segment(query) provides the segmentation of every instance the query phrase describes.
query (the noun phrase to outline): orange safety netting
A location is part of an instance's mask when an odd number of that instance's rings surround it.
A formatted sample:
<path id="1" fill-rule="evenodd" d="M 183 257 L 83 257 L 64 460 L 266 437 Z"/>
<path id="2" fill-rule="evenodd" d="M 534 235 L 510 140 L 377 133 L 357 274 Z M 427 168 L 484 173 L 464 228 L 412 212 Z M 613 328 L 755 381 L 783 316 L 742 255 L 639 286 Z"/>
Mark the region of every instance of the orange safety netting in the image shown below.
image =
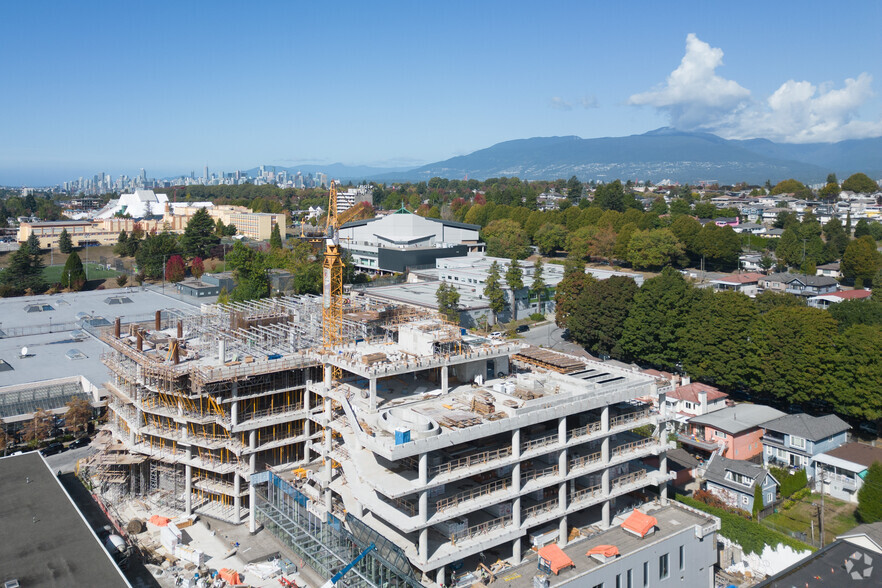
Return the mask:
<path id="1" fill-rule="evenodd" d="M 550 544 L 539 549 L 538 552 L 539 558 L 547 562 L 552 572 L 556 575 L 564 568 L 574 565 L 573 561 L 569 558 L 557 544 Z"/>
<path id="2" fill-rule="evenodd" d="M 599 545 L 587 551 L 586 556 L 589 556 L 597 554 L 606 557 L 613 557 L 619 555 L 619 551 L 617 547 L 612 545 Z"/>
<path id="3" fill-rule="evenodd" d="M 622 523 L 621 527 L 627 531 L 629 531 L 641 537 L 643 537 L 659 523 L 656 518 L 645 514 L 640 511 L 635 509 L 629 517 Z"/>
<path id="4" fill-rule="evenodd" d="M 150 523 L 159 526 L 167 526 L 170 521 L 169 518 L 158 515 L 153 515 L 149 520 Z"/>
<path id="5" fill-rule="evenodd" d="M 218 576 L 229 584 L 234 585 L 238 585 L 242 583 L 241 579 L 237 571 L 230 569 L 224 568 L 218 571 Z"/>

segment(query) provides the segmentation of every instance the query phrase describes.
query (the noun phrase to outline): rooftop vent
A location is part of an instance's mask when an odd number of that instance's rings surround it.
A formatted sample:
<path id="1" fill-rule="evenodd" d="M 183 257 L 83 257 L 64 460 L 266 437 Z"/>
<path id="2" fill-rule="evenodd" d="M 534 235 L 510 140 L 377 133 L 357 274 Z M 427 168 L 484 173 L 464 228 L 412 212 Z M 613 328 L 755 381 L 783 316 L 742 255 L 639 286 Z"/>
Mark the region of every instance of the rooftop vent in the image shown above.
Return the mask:
<path id="1" fill-rule="evenodd" d="M 109 305 L 113 305 L 126 304 L 132 303 L 132 301 L 129 297 L 123 296 L 112 296 L 105 299 L 104 302 Z"/>
<path id="2" fill-rule="evenodd" d="M 79 349 L 73 348 L 66 352 L 66 357 L 71 360 L 81 360 L 86 359 L 89 357 Z"/>
<path id="3" fill-rule="evenodd" d="M 13 370 L 12 366 L 9 364 L 4 360 L 0 359 L 0 372 L 11 371 Z"/>
<path id="4" fill-rule="evenodd" d="M 99 316 L 92 316 L 94 317 L 87 318 L 82 321 L 82 326 L 101 327 L 108 326 L 111 324 L 108 320 L 103 317 Z"/>
<path id="5" fill-rule="evenodd" d="M 54 307 L 48 304 L 30 304 L 24 307 L 25 312 L 29 313 L 42 312 L 55 311 Z"/>

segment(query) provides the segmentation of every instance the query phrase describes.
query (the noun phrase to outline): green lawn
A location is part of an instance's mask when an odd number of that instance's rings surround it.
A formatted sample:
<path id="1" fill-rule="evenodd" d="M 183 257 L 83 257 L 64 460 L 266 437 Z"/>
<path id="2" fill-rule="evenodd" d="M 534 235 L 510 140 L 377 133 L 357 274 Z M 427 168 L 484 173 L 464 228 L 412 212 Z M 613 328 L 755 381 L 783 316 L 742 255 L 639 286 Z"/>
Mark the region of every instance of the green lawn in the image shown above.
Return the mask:
<path id="1" fill-rule="evenodd" d="M 816 541 L 818 537 L 818 509 L 814 504 L 820 504 L 821 496 L 817 494 L 811 494 L 802 501 L 798 502 L 787 511 L 779 507 L 778 512 L 765 518 L 762 522 L 768 522 L 778 528 L 782 528 L 801 533 L 811 536 L 811 521 L 814 521 Z M 829 497 L 825 497 L 825 513 L 824 517 L 825 529 L 825 544 L 833 541 L 837 535 L 844 533 L 858 525 L 855 513 L 857 505 Z"/>
<path id="2" fill-rule="evenodd" d="M 92 280 L 112 278 L 118 276 L 120 272 L 113 270 L 108 270 L 98 264 L 92 263 L 84 263 L 88 279 Z M 46 267 L 43 272 L 44 279 L 49 283 L 53 284 L 61 282 L 61 277 L 64 266 L 58 265 Z"/>

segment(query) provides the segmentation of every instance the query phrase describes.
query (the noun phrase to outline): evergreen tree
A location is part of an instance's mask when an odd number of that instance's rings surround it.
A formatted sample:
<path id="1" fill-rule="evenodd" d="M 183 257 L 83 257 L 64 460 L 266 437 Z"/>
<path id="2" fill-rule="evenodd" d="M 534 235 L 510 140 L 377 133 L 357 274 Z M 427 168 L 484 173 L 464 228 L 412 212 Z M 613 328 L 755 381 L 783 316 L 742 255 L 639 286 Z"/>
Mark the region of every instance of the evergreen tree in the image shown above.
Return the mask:
<path id="1" fill-rule="evenodd" d="M 280 233 L 279 224 L 273 225 L 269 242 L 271 249 L 281 249 L 283 245 L 282 237 L 281 237 Z"/>
<path id="2" fill-rule="evenodd" d="M 538 256 L 534 263 L 533 279 L 530 287 L 532 291 L 536 293 L 538 297 L 538 302 L 539 312 L 542 313 L 542 295 L 545 290 L 546 286 L 543 275 L 543 264 L 540 258 Z"/>
<path id="3" fill-rule="evenodd" d="M 491 310 L 494 314 L 494 323 L 497 319 L 497 315 L 505 308 L 505 300 L 504 293 L 500 285 L 500 270 L 498 262 L 494 260 L 490 266 L 483 291 L 483 295 L 488 299 Z"/>
<path id="4" fill-rule="evenodd" d="M 71 238 L 65 227 L 63 228 L 61 233 L 59 237 L 59 250 L 61 253 L 70 254 L 73 250 L 73 246 Z"/>
<path id="5" fill-rule="evenodd" d="M 457 289 L 452 285 L 442 282 L 438 287 L 436 291 L 436 297 L 439 312 L 449 321 L 455 324 L 460 324 L 458 304 L 459 306 L 460 295 Z"/>
<path id="6" fill-rule="evenodd" d="M 589 282 L 593 281 L 593 277 L 585 273 L 585 264 L 579 259 L 571 257 L 565 261 L 563 278 L 556 288 L 555 303 L 555 321 L 558 327 L 566 329 L 570 318 L 578 307 L 578 300 L 584 288 Z"/>
<path id="7" fill-rule="evenodd" d="M 148 278 L 157 279 L 163 276 L 164 262 L 173 255 L 182 253 L 176 236 L 168 232 L 163 232 L 155 235 L 148 235 L 140 245 L 135 256 L 138 266 Z"/>
<path id="8" fill-rule="evenodd" d="M 216 227 L 214 222 L 206 209 L 200 208 L 189 220 L 181 238 L 181 245 L 184 255 L 191 258 L 196 256 L 204 258 L 209 257 L 211 248 L 215 246 L 220 240 L 215 233 Z"/>
<path id="9" fill-rule="evenodd" d="M 129 256 L 129 252 L 128 243 L 129 238 L 127 232 L 123 229 L 119 234 L 117 242 L 114 246 L 113 251 L 117 256 L 124 257 Z"/>
<path id="10" fill-rule="evenodd" d="M 8 267 L 0 275 L 0 282 L 5 285 L 10 293 L 21 293 L 28 290 L 35 292 L 43 292 L 46 287 L 42 274 L 44 266 L 39 248 L 39 241 L 33 233 L 24 244 L 10 256 Z"/>
<path id="11" fill-rule="evenodd" d="M 79 256 L 76 252 L 72 252 L 69 256 L 62 271 L 61 281 L 62 287 L 77 291 L 82 289 L 86 282 L 86 274 L 81 260 Z"/>
<path id="12" fill-rule="evenodd" d="M 507 285 L 511 291 L 512 301 L 512 308 L 513 320 L 517 320 L 517 292 L 524 287 L 523 278 L 523 272 L 516 258 L 512 258 L 510 262 L 509 267 L 505 275 Z"/>
<path id="13" fill-rule="evenodd" d="M 215 227 L 215 232 L 216 236 L 221 237 L 225 236 L 226 232 L 226 227 L 223 222 L 222 219 L 218 218 Z"/>
<path id="14" fill-rule="evenodd" d="M 629 277 L 621 276 L 613 276 L 605 280 L 589 280 L 578 298 L 578 303 L 568 319 L 568 328 L 573 339 L 586 347 L 595 355 L 608 356 L 618 359 L 623 357 L 620 341 L 624 326 L 638 288 L 635 281 Z"/>
<path id="15" fill-rule="evenodd" d="M 882 463 L 876 461 L 869 468 L 861 488 L 858 492 L 858 505 L 856 513 L 859 519 L 863 523 L 870 523 L 882 521 Z"/>

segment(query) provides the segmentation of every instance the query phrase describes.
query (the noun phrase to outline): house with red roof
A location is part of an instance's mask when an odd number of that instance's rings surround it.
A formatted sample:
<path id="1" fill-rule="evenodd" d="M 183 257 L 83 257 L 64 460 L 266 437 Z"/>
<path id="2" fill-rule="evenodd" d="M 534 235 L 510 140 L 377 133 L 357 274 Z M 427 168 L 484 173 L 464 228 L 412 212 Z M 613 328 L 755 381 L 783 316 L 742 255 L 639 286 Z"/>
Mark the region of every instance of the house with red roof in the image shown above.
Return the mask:
<path id="1" fill-rule="evenodd" d="M 755 297 L 759 290 L 759 280 L 764 277 L 763 274 L 749 272 L 730 275 L 710 282 L 715 291 L 730 290 L 743 293 L 751 297 Z"/>
<path id="2" fill-rule="evenodd" d="M 807 301 L 808 305 L 817 308 L 825 309 L 834 304 L 840 303 L 844 301 L 855 300 L 865 300 L 871 298 L 872 292 L 868 290 L 850 290 L 829 293 L 811 297 Z"/>
<path id="3" fill-rule="evenodd" d="M 665 400 L 667 412 L 675 420 L 683 424 L 691 417 L 707 414 L 727 407 L 728 395 L 715 387 L 698 382 L 692 382 L 688 376 L 683 376 L 680 385 L 666 395 Z"/>

